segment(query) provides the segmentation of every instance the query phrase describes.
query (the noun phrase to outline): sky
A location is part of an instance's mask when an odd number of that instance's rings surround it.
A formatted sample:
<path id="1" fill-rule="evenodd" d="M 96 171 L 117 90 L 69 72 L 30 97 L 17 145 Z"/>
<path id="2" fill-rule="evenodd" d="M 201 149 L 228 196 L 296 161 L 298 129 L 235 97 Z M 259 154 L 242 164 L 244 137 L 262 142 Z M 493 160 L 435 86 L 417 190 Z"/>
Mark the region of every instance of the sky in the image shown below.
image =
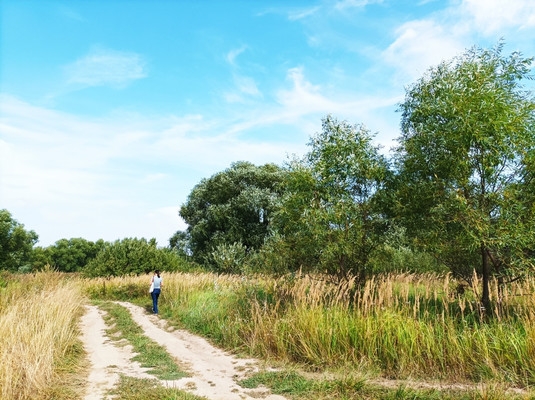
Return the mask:
<path id="1" fill-rule="evenodd" d="M 167 246 L 170 236 L 187 227 L 178 212 L 195 185 L 239 161 L 284 165 L 289 158 L 306 154 L 310 137 L 321 131 L 321 119 L 328 115 L 353 124 L 363 124 L 376 135 L 374 139 L 387 155 L 399 134 L 400 114 L 396 111 L 408 88 L 431 67 L 459 55 L 473 46 L 491 48 L 503 39 L 505 55 L 517 50 L 527 57 L 535 56 L 535 2 L 531 0 L 324 0 L 320 1 L 274 0 L 92 0 L 0 0 L 0 209 L 7 209 L 16 221 L 39 234 L 38 246 L 48 247 L 61 239 L 79 238 L 112 241 L 128 238 L 155 238 L 159 246 Z"/>

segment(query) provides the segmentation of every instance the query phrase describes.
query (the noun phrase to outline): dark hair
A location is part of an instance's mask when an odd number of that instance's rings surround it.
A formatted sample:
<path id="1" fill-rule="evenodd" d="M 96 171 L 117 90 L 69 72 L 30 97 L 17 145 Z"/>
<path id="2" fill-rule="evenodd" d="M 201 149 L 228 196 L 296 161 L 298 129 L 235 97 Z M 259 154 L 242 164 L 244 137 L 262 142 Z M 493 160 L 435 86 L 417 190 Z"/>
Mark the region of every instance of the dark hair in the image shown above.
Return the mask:
<path id="1" fill-rule="evenodd" d="M 160 272 L 161 271 L 157 270 L 155 272 L 159 279 L 160 275 Z"/>

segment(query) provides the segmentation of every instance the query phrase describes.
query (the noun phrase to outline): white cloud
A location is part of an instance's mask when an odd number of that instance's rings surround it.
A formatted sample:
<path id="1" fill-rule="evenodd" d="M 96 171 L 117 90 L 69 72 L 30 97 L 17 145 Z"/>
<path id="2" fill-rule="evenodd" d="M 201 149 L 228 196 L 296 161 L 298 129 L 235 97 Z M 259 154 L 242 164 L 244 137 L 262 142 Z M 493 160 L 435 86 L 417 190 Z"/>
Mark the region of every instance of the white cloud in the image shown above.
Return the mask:
<path id="1" fill-rule="evenodd" d="M 262 96 L 258 88 L 254 79 L 250 77 L 244 76 L 234 76 L 234 80 L 240 92 L 248 95 L 255 96 Z"/>
<path id="2" fill-rule="evenodd" d="M 397 68 L 401 72 L 403 81 L 410 81 L 420 76 L 431 66 L 438 65 L 441 61 L 449 59 L 459 54 L 464 48 L 458 36 L 454 34 L 451 30 L 445 30 L 444 26 L 431 19 L 426 20 L 417 20 L 405 23 L 396 30 L 396 39 L 382 54 L 384 61 Z"/>
<path id="3" fill-rule="evenodd" d="M 487 35 L 500 32 L 513 27 L 521 29 L 535 27 L 535 2 L 532 0 L 510 0 L 506 1 L 500 0 L 464 0 L 461 7 L 461 11 L 472 19 L 477 29 Z"/>
<path id="4" fill-rule="evenodd" d="M 104 86 L 108 85 L 116 88 L 120 88 L 124 87 L 132 81 L 147 77 L 146 63 L 142 56 L 136 53 L 124 52 L 101 48 L 98 47 L 93 49 L 86 55 L 72 63 L 63 67 L 67 77 L 67 83 L 73 85 L 78 85 L 83 87 Z"/>
<path id="5" fill-rule="evenodd" d="M 335 8 L 339 10 L 343 10 L 349 8 L 362 8 L 370 4 L 382 3 L 384 1 L 382 0 L 341 0 L 336 2 L 335 7 Z"/>
<path id="6" fill-rule="evenodd" d="M 258 88 L 256 82 L 253 78 L 235 74 L 233 79 L 235 86 L 232 91 L 226 92 L 224 95 L 225 100 L 229 103 L 245 103 L 250 97 L 257 98 L 261 98 L 262 94 Z"/>
<path id="7" fill-rule="evenodd" d="M 231 65 L 234 66 L 236 65 L 236 58 L 241 54 L 248 48 L 244 45 L 240 47 L 235 49 L 230 50 L 227 54 L 226 57 L 227 62 Z"/>
<path id="8" fill-rule="evenodd" d="M 304 9 L 293 10 L 288 13 L 288 19 L 292 21 L 300 20 L 306 18 L 315 14 L 320 10 L 320 7 L 314 6 L 316 7 L 312 7 Z"/>
<path id="9" fill-rule="evenodd" d="M 270 162 L 281 163 L 297 146 L 284 141 L 267 143 L 253 137 L 241 139 L 240 121 L 223 119 L 206 121 L 199 115 L 149 118 L 117 115 L 95 119 L 89 119 L 34 106 L 9 96 L 1 96 L 0 101 L 0 188 L 2 194 L 2 205 L 13 213 L 16 219 L 40 235 L 42 245 L 49 245 L 61 238 L 84 237 L 90 240 L 101 238 L 109 240 L 133 236 L 156 237 L 159 243 L 164 243 L 181 226 L 176 215 L 170 220 L 164 219 L 166 214 L 155 210 L 169 209 L 171 203 L 174 210 L 186 199 L 192 187 L 202 179 L 229 166 L 233 161 L 244 160 L 259 164 Z M 262 122 L 255 121 L 248 126 L 258 126 Z M 242 114 L 242 121 L 249 117 Z"/>
<path id="10" fill-rule="evenodd" d="M 290 69 L 287 74 L 287 79 L 291 82 L 293 87 L 289 90 L 285 89 L 278 92 L 278 101 L 286 110 L 294 110 L 301 114 L 305 114 L 324 111 L 327 110 L 334 109 L 335 104 L 321 94 L 319 85 L 314 85 L 305 79 L 303 68 L 299 67 Z"/>

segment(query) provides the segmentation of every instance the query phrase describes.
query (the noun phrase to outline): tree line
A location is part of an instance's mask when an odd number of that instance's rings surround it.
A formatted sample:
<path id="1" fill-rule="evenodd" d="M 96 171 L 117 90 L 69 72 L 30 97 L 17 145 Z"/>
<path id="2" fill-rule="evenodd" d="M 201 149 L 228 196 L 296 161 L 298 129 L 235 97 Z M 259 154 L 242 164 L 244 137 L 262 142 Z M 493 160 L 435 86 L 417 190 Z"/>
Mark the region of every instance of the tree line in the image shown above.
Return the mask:
<path id="1" fill-rule="evenodd" d="M 530 71 L 533 60 L 516 51 L 505 56 L 502 41 L 492 49 L 471 48 L 459 56 L 431 68 L 415 83 L 406 88 L 405 99 L 399 106 L 401 131 L 395 148 L 386 155 L 373 142 L 375 135 L 363 125 L 341 121 L 330 115 L 323 118 L 321 131 L 310 138 L 307 154 L 287 160 L 283 165 L 269 164 L 258 166 L 242 161 L 233 163 L 229 168 L 203 180 L 194 187 L 179 212 L 188 225 L 187 230 L 175 233 L 166 249 L 159 249 L 149 241 L 82 244 L 82 239 L 57 242 L 52 252 L 58 261 L 63 250 L 97 275 L 140 270 L 119 271 L 125 264 L 113 267 L 111 252 L 135 255 L 132 249 L 138 246 L 178 257 L 176 269 L 187 264 L 226 273 L 266 272 L 283 273 L 296 271 L 321 272 L 336 280 L 354 278 L 363 283 L 371 274 L 391 270 L 433 270 L 450 271 L 458 278 L 471 281 L 474 271 L 483 279 L 482 303 L 489 306 L 489 282 L 494 276 L 502 284 L 532 272 L 535 258 L 535 180 L 535 98 L 523 83 L 532 78 Z M 18 253 L 2 243 L 1 268 L 19 267 L 37 239 L 35 233 L 27 231 L 27 245 Z M 84 255 L 76 256 L 74 250 L 85 246 Z M 33 251 L 34 263 L 45 250 Z M 11 234 L 20 238 L 20 232 L 14 228 Z"/>

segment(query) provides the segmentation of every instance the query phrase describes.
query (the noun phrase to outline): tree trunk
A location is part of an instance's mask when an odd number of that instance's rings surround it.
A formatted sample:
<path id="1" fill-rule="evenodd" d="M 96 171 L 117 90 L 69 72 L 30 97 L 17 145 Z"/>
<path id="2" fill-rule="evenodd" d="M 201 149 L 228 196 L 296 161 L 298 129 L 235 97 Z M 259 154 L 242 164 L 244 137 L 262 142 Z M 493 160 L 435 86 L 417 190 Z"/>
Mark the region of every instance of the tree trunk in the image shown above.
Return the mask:
<path id="1" fill-rule="evenodd" d="M 487 252 L 484 244 L 481 244 L 482 266 L 482 297 L 481 299 L 482 305 L 485 309 L 485 314 L 489 315 L 491 309 L 490 296 L 490 266 Z"/>

